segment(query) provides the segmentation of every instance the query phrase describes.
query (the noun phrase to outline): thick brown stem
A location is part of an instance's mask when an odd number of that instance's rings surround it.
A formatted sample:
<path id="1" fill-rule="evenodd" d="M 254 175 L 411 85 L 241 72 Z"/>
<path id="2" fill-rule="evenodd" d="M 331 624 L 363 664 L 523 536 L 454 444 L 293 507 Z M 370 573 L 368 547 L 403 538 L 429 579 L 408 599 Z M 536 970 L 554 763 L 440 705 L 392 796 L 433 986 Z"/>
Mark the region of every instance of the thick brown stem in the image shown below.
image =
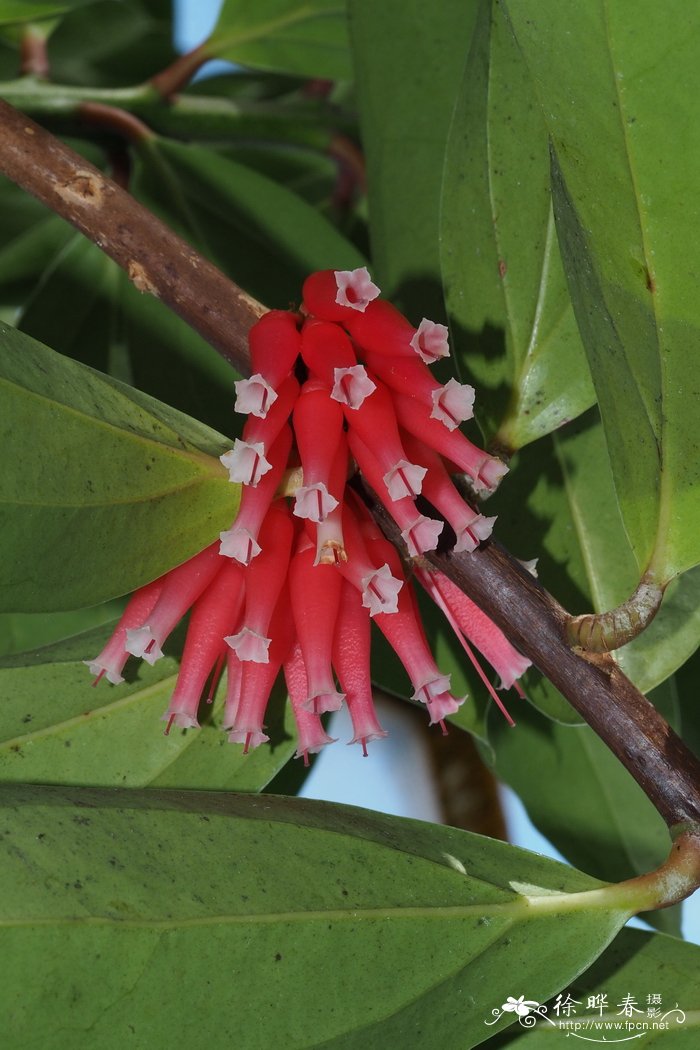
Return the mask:
<path id="1" fill-rule="evenodd" d="M 433 554 L 428 560 L 466 591 L 563 694 L 630 771 L 671 828 L 697 827 L 700 822 L 700 763 L 608 655 L 583 655 L 569 647 L 566 636 L 567 612 L 502 548 L 492 542 L 470 554 Z M 242 373 L 250 372 L 246 333 L 265 309 L 94 167 L 6 103 L 0 101 L 0 171 L 72 223 L 124 268 L 138 288 L 160 297 Z M 379 519 L 387 520 L 378 505 L 374 508 Z"/>
<path id="2" fill-rule="evenodd" d="M 45 130 L 0 99 L 0 171 L 71 223 L 93 241 L 122 267 L 139 290 L 159 298 L 191 325 L 240 372 L 247 372 L 249 365 L 247 335 L 249 329 L 265 310 L 263 306 L 230 281 L 222 272 L 187 244 L 118 185 Z"/>

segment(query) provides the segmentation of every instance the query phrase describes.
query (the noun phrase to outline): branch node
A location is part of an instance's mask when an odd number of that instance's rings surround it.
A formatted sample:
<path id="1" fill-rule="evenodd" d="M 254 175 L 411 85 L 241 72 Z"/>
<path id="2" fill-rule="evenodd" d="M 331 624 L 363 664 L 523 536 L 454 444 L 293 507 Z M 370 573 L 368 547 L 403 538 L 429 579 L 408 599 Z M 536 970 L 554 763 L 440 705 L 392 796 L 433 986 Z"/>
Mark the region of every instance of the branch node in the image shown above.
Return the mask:
<path id="1" fill-rule="evenodd" d="M 641 580 L 633 594 L 624 602 L 616 608 L 600 614 L 589 614 L 568 618 L 566 626 L 568 641 L 572 646 L 598 653 L 605 653 L 623 646 L 639 635 L 651 622 L 660 608 L 664 589 L 646 576 Z"/>

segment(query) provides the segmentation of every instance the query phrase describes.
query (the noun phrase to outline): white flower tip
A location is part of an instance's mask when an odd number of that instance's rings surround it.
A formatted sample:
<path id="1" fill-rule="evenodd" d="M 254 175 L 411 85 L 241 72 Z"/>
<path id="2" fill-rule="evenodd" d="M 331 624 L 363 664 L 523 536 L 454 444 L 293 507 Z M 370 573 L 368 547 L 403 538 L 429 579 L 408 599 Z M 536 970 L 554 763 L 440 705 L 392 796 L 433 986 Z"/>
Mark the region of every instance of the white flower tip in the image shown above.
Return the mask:
<path id="1" fill-rule="evenodd" d="M 385 474 L 383 479 L 388 491 L 390 498 L 394 501 L 407 497 L 414 498 L 420 494 L 423 480 L 428 469 L 404 460 L 400 460 Z"/>
<path id="2" fill-rule="evenodd" d="M 520 563 L 523 567 L 529 573 L 536 579 L 538 575 L 537 570 L 538 558 L 527 560 L 520 560 Z"/>
<path id="3" fill-rule="evenodd" d="M 376 385 L 369 377 L 363 365 L 334 369 L 334 384 L 330 394 L 331 398 L 353 410 L 359 409 L 366 398 L 376 390 Z"/>
<path id="4" fill-rule="evenodd" d="M 236 560 L 246 567 L 261 552 L 261 548 L 252 533 L 248 529 L 234 526 L 229 530 L 220 533 L 220 555 Z"/>
<path id="5" fill-rule="evenodd" d="M 400 533 L 407 547 L 410 557 L 416 557 L 428 551 L 435 550 L 444 526 L 444 522 L 429 518 L 423 515 L 419 515 L 414 523 Z"/>
<path id="6" fill-rule="evenodd" d="M 236 381 L 234 385 L 237 395 L 233 410 L 241 414 L 251 414 L 259 418 L 265 418 L 270 407 L 277 399 L 278 395 L 262 375 L 258 373 L 247 379 Z"/>
<path id="7" fill-rule="evenodd" d="M 441 358 L 449 356 L 448 330 L 446 326 L 424 318 L 410 341 L 410 345 L 426 364 L 431 364 Z"/>
<path id="8" fill-rule="evenodd" d="M 126 633 L 125 649 L 130 654 L 143 659 L 148 663 L 152 665 L 164 655 L 156 641 L 149 626 L 145 625 L 139 628 L 128 629 Z"/>
<path id="9" fill-rule="evenodd" d="M 495 457 L 488 457 L 479 469 L 476 477 L 473 482 L 475 488 L 479 491 L 490 494 L 494 492 L 498 486 L 501 480 L 509 471 L 509 467 L 501 460 Z"/>
<path id="10" fill-rule="evenodd" d="M 514 649 L 513 649 L 507 666 L 498 667 L 500 678 L 498 689 L 511 689 L 515 683 L 532 665 L 531 661 Z"/>
<path id="11" fill-rule="evenodd" d="M 363 607 L 368 608 L 370 618 L 380 613 L 394 613 L 398 611 L 398 595 L 404 582 L 392 576 L 390 567 L 386 564 L 361 579 Z"/>
<path id="12" fill-rule="evenodd" d="M 96 660 L 84 660 L 83 663 L 89 668 L 90 672 L 96 680 L 104 677 L 112 684 L 117 685 L 122 683 L 125 679 L 116 670 Z"/>
<path id="13" fill-rule="evenodd" d="M 430 725 L 440 723 L 444 718 L 457 712 L 459 708 L 465 701 L 468 697 L 457 698 L 447 691 L 445 691 L 430 699 L 427 703 L 428 712 L 430 716 Z"/>
<path id="14" fill-rule="evenodd" d="M 329 493 L 325 484 L 321 482 L 301 487 L 296 491 L 293 513 L 297 517 L 307 519 L 316 523 L 322 523 L 338 505 L 338 501 Z"/>
<path id="15" fill-rule="evenodd" d="M 337 738 L 332 738 L 320 727 L 315 733 L 299 732 L 299 744 L 295 754 L 295 758 L 301 758 L 306 760 L 308 754 L 314 754 L 320 752 L 322 748 L 337 741 Z"/>
<path id="16" fill-rule="evenodd" d="M 345 698 L 345 694 L 334 689 L 329 689 L 325 690 L 320 690 L 314 693 L 310 693 L 306 700 L 303 702 L 302 707 L 307 711 L 318 715 L 328 712 L 336 711 L 340 709 Z"/>
<path id="17" fill-rule="evenodd" d="M 261 479 L 273 467 L 264 456 L 265 448 L 263 442 L 251 443 L 236 438 L 233 449 L 220 456 L 220 460 L 229 472 L 229 480 L 234 483 L 239 483 L 255 487 Z"/>
<path id="18" fill-rule="evenodd" d="M 479 515 L 458 533 L 456 542 L 454 548 L 454 552 L 471 552 L 475 550 L 481 542 L 489 538 L 492 532 L 494 524 L 497 519 L 496 516 L 490 517 Z"/>
<path id="19" fill-rule="evenodd" d="M 437 675 L 432 675 L 428 677 L 417 686 L 412 696 L 412 700 L 423 703 L 430 703 L 433 699 L 441 694 L 449 692 L 451 677 L 450 675 L 442 675 L 438 673 Z"/>
<path id="20" fill-rule="evenodd" d="M 271 640 L 244 626 L 237 634 L 224 637 L 224 641 L 234 650 L 241 661 L 248 661 L 258 663 L 269 663 L 268 651 Z"/>
<path id="21" fill-rule="evenodd" d="M 244 744 L 244 754 L 269 741 L 269 737 L 263 732 L 257 729 L 251 730 L 240 729 L 230 730 L 228 737 L 228 743 Z"/>
<path id="22" fill-rule="evenodd" d="M 368 304 L 379 296 L 381 290 L 372 281 L 366 266 L 350 271 L 335 271 L 337 290 L 335 302 L 339 305 L 351 308 L 360 312 L 364 312 Z"/>
<path id="23" fill-rule="evenodd" d="M 162 715 L 161 720 L 166 721 L 168 725 L 168 731 L 173 725 L 183 729 L 194 728 L 200 728 L 200 724 L 192 714 L 187 711 L 174 711 L 170 708 Z"/>
<path id="24" fill-rule="evenodd" d="M 451 431 L 455 430 L 460 423 L 472 418 L 475 393 L 474 388 L 466 384 L 461 384 L 454 379 L 450 379 L 444 386 L 434 389 L 431 394 L 433 405 L 430 417 L 441 422 Z"/>

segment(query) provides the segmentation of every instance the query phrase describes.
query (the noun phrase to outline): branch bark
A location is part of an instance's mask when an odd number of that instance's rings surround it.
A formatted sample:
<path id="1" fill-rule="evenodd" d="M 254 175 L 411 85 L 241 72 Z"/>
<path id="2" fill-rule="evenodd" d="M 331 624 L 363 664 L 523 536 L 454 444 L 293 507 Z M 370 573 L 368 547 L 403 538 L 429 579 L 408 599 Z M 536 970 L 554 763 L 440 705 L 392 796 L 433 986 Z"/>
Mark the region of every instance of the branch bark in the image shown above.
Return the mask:
<path id="1" fill-rule="evenodd" d="M 673 831 L 700 827 L 700 763 L 649 702 L 620 671 L 610 655 L 583 654 L 566 643 L 567 612 L 501 547 L 492 541 L 471 554 L 434 554 L 429 560 L 469 594 L 562 693 L 628 769 Z M 266 309 L 230 281 L 227 277 L 97 169 L 22 114 L 0 100 L 0 171 L 78 228 L 124 268 L 139 291 L 157 296 L 218 350 L 240 373 L 249 373 L 247 331 Z M 387 526 L 386 515 L 375 505 L 376 516 Z"/>

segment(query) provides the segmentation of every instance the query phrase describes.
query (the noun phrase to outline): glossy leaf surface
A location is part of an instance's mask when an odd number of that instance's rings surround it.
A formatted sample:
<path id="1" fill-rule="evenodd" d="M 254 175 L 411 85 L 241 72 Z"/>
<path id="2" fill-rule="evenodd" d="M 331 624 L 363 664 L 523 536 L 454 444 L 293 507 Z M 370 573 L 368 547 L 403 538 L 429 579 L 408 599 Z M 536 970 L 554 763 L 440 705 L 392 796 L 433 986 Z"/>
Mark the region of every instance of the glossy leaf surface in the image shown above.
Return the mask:
<path id="1" fill-rule="evenodd" d="M 236 492 L 216 456 L 228 448 L 226 440 L 207 427 L 134 390 L 59 355 L 4 324 L 0 328 L 0 398 L 7 463 L 3 473 L 1 510 L 5 552 L 2 569 L 2 608 L 7 611 L 57 610 L 92 604 L 134 589 L 201 550 L 229 525 L 236 510 Z"/>
<path id="2" fill-rule="evenodd" d="M 162 718 L 174 688 L 184 632 L 178 631 L 168 643 L 165 657 L 152 666 L 133 660 L 126 667 L 126 681 L 117 687 L 103 681 L 93 688 L 90 672 L 83 661 L 93 659 L 111 635 L 110 627 L 101 627 L 50 646 L 3 660 L 0 665 L 0 782 L 21 781 L 114 787 L 168 787 L 248 791 L 260 791 L 292 756 L 296 746 L 293 718 L 283 695 L 277 691 L 267 710 L 268 743 L 243 756 L 241 746 L 230 744 L 220 726 L 225 679 L 221 684 L 212 708 L 203 699 L 200 709 L 201 729 L 172 730 L 166 738 Z"/>
<path id="3" fill-rule="evenodd" d="M 224 0 L 218 22 L 206 45 L 207 52 L 214 56 L 252 67 L 303 76 L 333 79 L 350 79 L 352 72 L 347 35 L 346 4 L 341 0 Z"/>
<path id="4" fill-rule="evenodd" d="M 480 423 L 498 447 L 514 451 L 577 416 L 592 404 L 595 396 L 569 296 L 558 247 L 551 204 L 547 131 L 533 93 L 526 67 L 499 5 L 484 0 L 480 5 L 478 20 L 452 124 L 446 157 L 442 199 L 441 259 L 447 305 L 461 371 L 476 382 L 479 394 L 476 410 Z"/>
<path id="5" fill-rule="evenodd" d="M 380 4 L 367 0 L 350 0 L 350 23 L 357 82 L 362 139 L 367 161 L 370 224 L 375 276 L 384 291 L 418 323 L 422 313 L 440 322 L 444 314 L 439 261 L 439 209 L 444 157 L 453 104 L 458 92 L 466 53 L 474 23 L 476 5 L 458 0 L 444 0 L 438 5 L 407 4 L 400 0 L 385 0 Z"/>
<path id="6" fill-rule="evenodd" d="M 31 1030 L 35 1047 L 58 1048 L 69 1027 L 74 1050 L 98 1044 L 106 1050 L 143 1035 L 154 1050 L 186 1037 L 190 1045 L 268 1047 L 279 1041 L 292 1048 L 334 1041 L 343 1046 L 400 1045 L 422 1033 L 433 1045 L 470 1047 L 484 1039 L 484 1021 L 512 990 L 513 973 L 541 1001 L 591 963 L 616 932 L 632 902 L 576 871 L 500 843 L 451 829 L 375 815 L 361 810 L 266 796 L 170 792 L 130 792 L 5 786 L 1 792 L 4 858 L 0 934 L 4 955 L 14 960 L 0 991 L 8 1038 Z M 225 1011 L 191 1009 L 205 995 L 228 1005 Z"/>
<path id="7" fill-rule="evenodd" d="M 700 30 L 700 12 L 694 8 L 675 20 L 651 0 L 638 3 L 632 20 L 625 0 L 596 0 L 586 3 L 508 0 L 506 7 L 519 44 L 533 78 L 553 147 L 553 195 L 565 267 L 599 402 L 624 523 L 641 572 L 650 564 L 660 582 L 695 565 L 700 558 L 700 506 L 697 495 L 700 472 L 700 421 L 698 386 L 700 378 L 700 315 L 696 290 L 700 251 L 695 231 L 700 221 L 700 205 L 693 188 L 700 163 L 700 143 L 693 132 L 700 79 L 696 50 L 689 45 Z M 669 163 L 669 141 L 678 143 Z"/>

